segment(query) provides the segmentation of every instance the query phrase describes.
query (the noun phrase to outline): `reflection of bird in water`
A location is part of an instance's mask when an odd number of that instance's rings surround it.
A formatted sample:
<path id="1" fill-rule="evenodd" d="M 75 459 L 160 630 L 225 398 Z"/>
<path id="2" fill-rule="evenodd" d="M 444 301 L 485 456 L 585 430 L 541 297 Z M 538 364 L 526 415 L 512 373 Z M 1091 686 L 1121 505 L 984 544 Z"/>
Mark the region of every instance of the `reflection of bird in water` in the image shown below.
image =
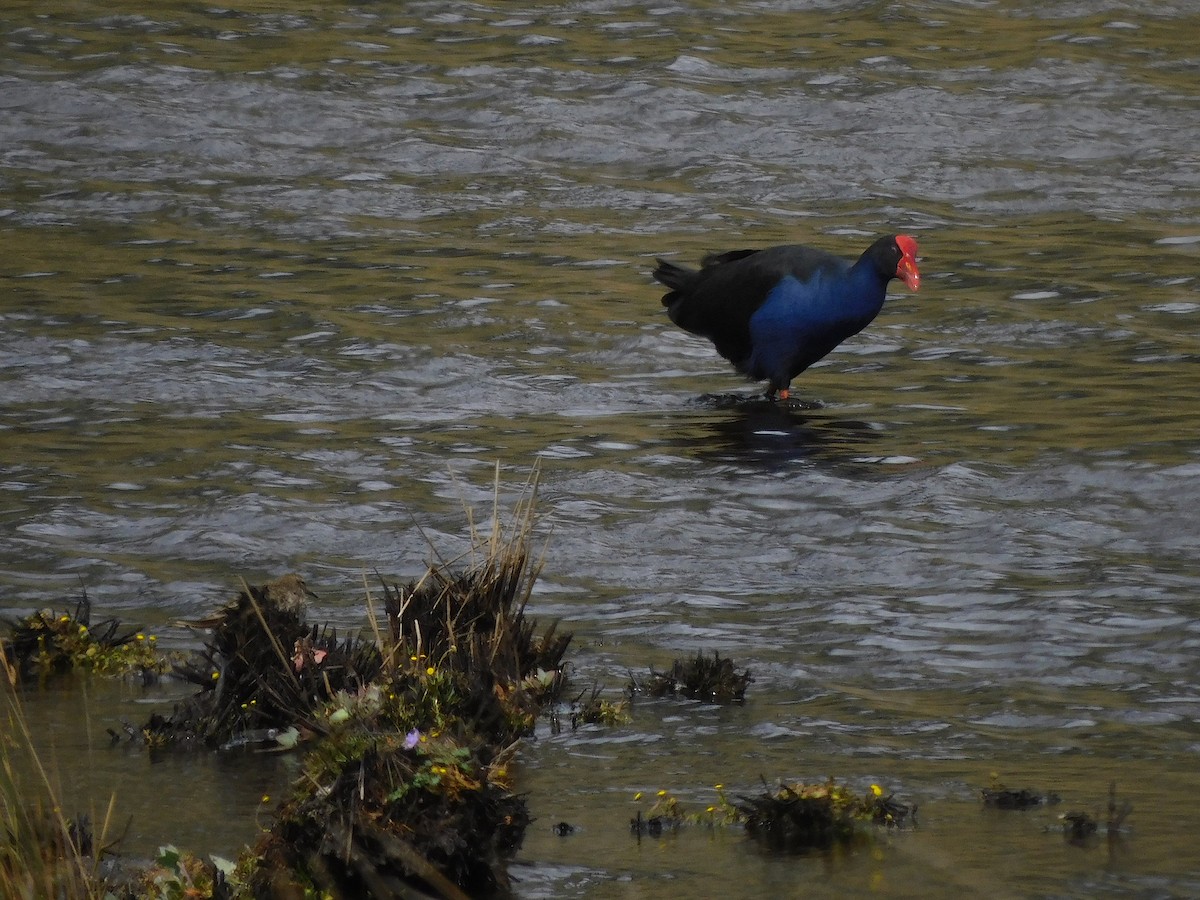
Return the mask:
<path id="1" fill-rule="evenodd" d="M 846 418 L 841 410 L 815 407 L 802 408 L 795 402 L 785 405 L 742 394 L 702 395 L 694 404 L 700 411 L 687 418 L 677 417 L 679 425 L 665 445 L 684 448 L 688 453 L 723 464 L 745 465 L 772 470 L 802 462 L 837 467 L 848 466 L 857 472 L 870 465 L 868 459 L 879 454 L 878 442 L 887 429 L 867 421 Z"/>
<path id="2" fill-rule="evenodd" d="M 258 603 L 275 607 L 281 611 L 302 617 L 306 600 L 318 596 L 308 588 L 304 579 L 299 574 L 291 573 L 250 589 Z M 242 590 L 235 601 L 213 615 L 194 620 L 181 620 L 174 623 L 183 627 L 198 629 L 214 629 L 237 615 L 240 610 L 251 608 L 251 596 Z"/>

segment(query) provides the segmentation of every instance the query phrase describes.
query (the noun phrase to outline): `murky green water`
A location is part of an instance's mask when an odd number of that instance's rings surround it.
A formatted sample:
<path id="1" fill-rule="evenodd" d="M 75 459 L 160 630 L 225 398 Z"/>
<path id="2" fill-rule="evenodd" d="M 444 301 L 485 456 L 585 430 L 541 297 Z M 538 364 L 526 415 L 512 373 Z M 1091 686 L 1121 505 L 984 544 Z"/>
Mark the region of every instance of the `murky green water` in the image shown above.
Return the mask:
<path id="1" fill-rule="evenodd" d="M 756 675 L 744 709 L 641 703 L 629 728 L 540 736 L 525 748 L 522 781 L 537 817 L 518 866 L 524 896 L 845 895 L 1184 896 L 1200 892 L 1191 821 L 1200 739 L 1200 581 L 1197 315 L 1200 311 L 1200 94 L 1195 3 L 639 3 L 613 2 L 322 5 L 22 4 L 0 13 L 0 605 L 12 615 L 86 589 L 97 605 L 188 645 L 166 622 L 216 606 L 238 583 L 298 569 L 323 596 L 319 613 L 342 625 L 360 621 L 363 570 L 414 575 L 428 555 L 423 529 L 443 548 L 464 545 L 464 503 L 484 510 L 497 461 L 506 491 L 517 492 L 540 457 L 549 556 L 535 611 L 576 631 L 576 677 L 620 689 L 628 673 L 703 649 L 729 655 Z M 897 290 L 876 323 L 794 384 L 795 407 L 768 406 L 703 343 L 671 328 L 648 275 L 654 257 L 800 240 L 853 256 L 877 233 L 918 234 L 925 283 L 917 296 Z M 136 847 L 166 841 L 215 850 L 247 838 L 261 794 L 288 777 L 286 761 L 238 774 L 212 759 L 152 764 L 106 749 L 103 728 L 171 701 L 93 685 L 85 735 L 77 690 L 30 703 L 56 750 L 69 794 L 104 797 L 115 786 Z M 758 781 L 832 775 L 862 786 L 877 780 L 921 806 L 919 829 L 838 858 L 769 859 L 734 834 L 687 833 L 638 845 L 625 829 L 635 791 L 670 788 L 688 803 L 708 804 L 714 783 L 752 792 Z M 994 771 L 1012 785 L 1058 790 L 1067 806 L 1102 813 L 1110 780 L 1135 807 L 1123 840 L 1075 848 L 1051 832 L 1055 813 L 988 814 L 976 799 Z M 581 827 L 567 839 L 549 832 L 562 819 Z"/>

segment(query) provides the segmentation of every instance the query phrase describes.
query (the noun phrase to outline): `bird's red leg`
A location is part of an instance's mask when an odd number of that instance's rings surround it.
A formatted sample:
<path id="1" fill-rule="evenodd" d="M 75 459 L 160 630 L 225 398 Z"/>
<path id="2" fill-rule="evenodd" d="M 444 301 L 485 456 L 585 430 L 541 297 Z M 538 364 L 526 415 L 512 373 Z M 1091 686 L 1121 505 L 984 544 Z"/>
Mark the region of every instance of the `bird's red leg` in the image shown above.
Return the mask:
<path id="1" fill-rule="evenodd" d="M 779 399 L 786 402 L 789 398 L 789 389 L 785 387 L 779 391 Z"/>

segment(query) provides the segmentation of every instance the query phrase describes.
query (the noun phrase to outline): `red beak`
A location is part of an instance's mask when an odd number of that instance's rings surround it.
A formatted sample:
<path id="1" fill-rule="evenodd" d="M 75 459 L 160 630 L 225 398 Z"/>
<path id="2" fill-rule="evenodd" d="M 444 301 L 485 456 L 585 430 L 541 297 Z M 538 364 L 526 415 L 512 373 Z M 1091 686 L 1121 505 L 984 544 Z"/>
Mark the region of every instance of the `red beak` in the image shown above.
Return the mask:
<path id="1" fill-rule="evenodd" d="M 895 276 L 903 280 L 908 288 L 913 291 L 918 291 L 920 283 L 920 275 L 916 259 L 918 248 L 916 240 L 909 235 L 897 235 L 896 243 L 902 253 L 902 257 L 896 269 Z"/>

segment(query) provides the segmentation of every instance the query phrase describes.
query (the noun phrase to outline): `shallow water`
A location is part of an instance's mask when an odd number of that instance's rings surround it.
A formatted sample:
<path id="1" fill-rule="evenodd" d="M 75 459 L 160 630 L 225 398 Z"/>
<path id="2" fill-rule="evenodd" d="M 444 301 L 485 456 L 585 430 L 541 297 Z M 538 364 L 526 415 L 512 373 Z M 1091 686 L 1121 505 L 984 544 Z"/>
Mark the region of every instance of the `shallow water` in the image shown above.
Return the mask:
<path id="1" fill-rule="evenodd" d="M 744 708 L 638 702 L 630 727 L 540 736 L 525 747 L 522 781 L 537 817 L 517 866 L 523 896 L 668 896 L 736 885 L 745 894 L 952 896 L 1005 884 L 1014 896 L 1187 895 L 1200 891 L 1189 827 L 1200 743 L 1198 361 L 1200 174 L 1195 4 L 1103 3 L 440 3 L 292 9 L 271 2 L 225 7 L 50 3 L 0 13 L 0 278 L 0 606 L 13 615 L 86 591 L 100 609 L 143 624 L 175 647 L 193 640 L 166 623 L 216 606 L 239 582 L 300 570 L 321 595 L 317 614 L 345 626 L 362 621 L 362 573 L 418 574 L 433 542 L 446 554 L 466 546 L 464 506 L 487 514 L 497 462 L 505 498 L 515 496 L 540 458 L 547 561 L 534 612 L 573 629 L 576 678 L 618 692 L 628 674 L 701 650 L 728 654 L 756 676 Z M 671 328 L 648 274 L 656 254 L 691 261 L 708 251 L 800 240 L 853 257 L 877 234 L 901 230 L 921 239 L 922 291 L 896 290 L 877 322 L 795 382 L 791 406 L 768 405 L 702 342 Z M 33 702 L 72 791 L 116 799 L 141 850 L 165 841 L 229 853 L 286 762 L 246 774 L 238 792 L 218 761 L 153 766 L 108 752 L 103 728 L 171 700 L 93 686 L 87 735 L 69 691 Z M 838 858 L 767 858 L 734 834 L 691 833 L 637 844 L 626 830 L 634 792 L 669 788 L 690 804 L 711 803 L 715 782 L 749 793 L 759 782 L 833 775 L 860 787 L 878 781 L 921 807 L 919 828 Z M 1057 811 L 990 815 L 976 799 L 995 771 L 1010 785 L 1059 791 L 1067 807 L 1102 812 L 1111 780 L 1135 809 L 1122 840 L 1074 848 L 1052 832 Z M 162 792 L 192 777 L 214 786 L 192 792 L 185 822 Z M 549 831 L 561 819 L 580 826 L 566 839 Z"/>

